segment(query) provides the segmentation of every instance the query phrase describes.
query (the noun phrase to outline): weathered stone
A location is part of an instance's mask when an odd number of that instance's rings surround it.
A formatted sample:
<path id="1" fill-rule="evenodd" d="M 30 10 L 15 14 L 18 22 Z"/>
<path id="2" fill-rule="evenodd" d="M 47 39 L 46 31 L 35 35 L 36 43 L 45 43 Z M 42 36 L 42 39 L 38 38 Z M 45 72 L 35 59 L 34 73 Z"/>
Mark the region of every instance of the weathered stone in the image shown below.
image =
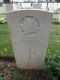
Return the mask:
<path id="1" fill-rule="evenodd" d="M 38 9 L 33 9 L 29 10 L 23 9 L 24 10 L 10 12 L 8 13 L 7 14 L 8 23 L 11 36 L 13 48 L 15 55 L 16 62 L 18 67 L 26 69 L 39 69 L 43 68 L 43 65 L 45 60 L 45 56 L 48 44 L 48 40 L 50 29 L 51 24 L 52 20 L 51 22 L 52 18 L 52 14 L 50 12 L 42 11 Z"/>

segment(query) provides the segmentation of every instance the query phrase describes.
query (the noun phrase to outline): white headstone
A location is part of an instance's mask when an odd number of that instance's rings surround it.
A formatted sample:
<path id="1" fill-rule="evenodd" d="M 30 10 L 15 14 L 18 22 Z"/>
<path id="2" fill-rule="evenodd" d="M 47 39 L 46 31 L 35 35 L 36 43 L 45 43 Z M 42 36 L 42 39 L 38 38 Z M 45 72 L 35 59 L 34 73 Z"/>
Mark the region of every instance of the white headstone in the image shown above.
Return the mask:
<path id="1" fill-rule="evenodd" d="M 14 11 L 13 10 L 13 4 L 3 4 L 3 8 L 5 11 L 6 12 Z"/>
<path id="2" fill-rule="evenodd" d="M 6 12 L 6 6 L 7 5 L 3 4 L 2 5 L 4 12 Z"/>
<path id="3" fill-rule="evenodd" d="M 31 8 L 31 4 L 29 3 L 22 3 L 22 8 L 24 9 Z"/>
<path id="4" fill-rule="evenodd" d="M 60 3 L 58 3 L 58 8 L 60 8 Z"/>
<path id="5" fill-rule="evenodd" d="M 16 6 L 17 5 L 13 4 L 13 10 L 16 11 Z"/>
<path id="6" fill-rule="evenodd" d="M 41 3 L 33 3 L 32 7 L 33 5 L 33 8 L 37 9 L 41 9 Z"/>
<path id="7" fill-rule="evenodd" d="M 46 10 L 47 3 L 42 3 L 41 7 L 43 11 L 44 9 L 46 12 L 47 8 Z"/>
<path id="8" fill-rule="evenodd" d="M 49 7 L 49 11 L 53 13 L 54 11 L 54 3 L 49 3 L 48 6 Z"/>
<path id="9" fill-rule="evenodd" d="M 18 67 L 25 69 L 39 69 L 43 68 L 43 64 L 44 64 L 46 52 L 48 44 L 48 40 L 50 29 L 51 24 L 52 20 L 51 22 L 52 18 L 52 14 L 49 12 L 42 11 L 38 9 L 39 10 L 33 9 L 32 10 L 26 9 L 28 10 L 24 9 L 23 10 L 17 11 L 12 12 L 8 13 L 7 14 L 8 23 L 11 35 L 12 42 L 13 48 L 15 55 L 16 62 Z"/>
<path id="10" fill-rule="evenodd" d="M 20 3 L 15 4 L 16 6 L 16 10 L 20 10 L 21 8 Z"/>

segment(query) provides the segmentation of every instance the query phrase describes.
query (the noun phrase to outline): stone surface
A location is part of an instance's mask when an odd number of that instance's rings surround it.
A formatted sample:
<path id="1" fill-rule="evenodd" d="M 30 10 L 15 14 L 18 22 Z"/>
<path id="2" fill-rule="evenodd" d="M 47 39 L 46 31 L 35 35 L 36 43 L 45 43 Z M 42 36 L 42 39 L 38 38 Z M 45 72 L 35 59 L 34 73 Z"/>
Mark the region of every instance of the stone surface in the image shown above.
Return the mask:
<path id="1" fill-rule="evenodd" d="M 39 69 L 43 68 L 43 66 L 45 59 L 46 52 L 48 44 L 48 40 L 50 29 L 51 24 L 52 20 L 52 14 L 49 12 L 42 11 L 38 9 L 30 9 L 32 10 L 26 9 L 28 10 L 24 9 L 19 11 L 14 11 L 6 14 L 8 21 L 9 28 L 11 36 L 12 44 L 15 55 L 16 62 L 18 67 L 25 69 Z"/>
<path id="2" fill-rule="evenodd" d="M 13 10 L 16 11 L 16 4 L 13 4 Z"/>
<path id="3" fill-rule="evenodd" d="M 22 5 L 21 5 L 23 9 L 31 8 L 31 4 L 29 3 L 22 3 Z"/>
<path id="4" fill-rule="evenodd" d="M 3 8 L 5 12 L 9 12 L 19 10 L 21 9 L 21 7 L 20 3 L 16 3 L 18 4 L 3 4 Z"/>
<path id="5" fill-rule="evenodd" d="M 13 10 L 13 4 L 4 4 L 4 5 L 6 9 L 5 8 L 6 12 L 14 11 Z"/>
<path id="6" fill-rule="evenodd" d="M 6 12 L 6 5 L 4 4 L 2 4 L 2 9 L 3 7 L 4 12 Z"/>
<path id="7" fill-rule="evenodd" d="M 20 3 L 16 3 L 18 4 L 15 4 L 16 8 L 16 10 L 20 10 L 21 8 Z"/>
<path id="8" fill-rule="evenodd" d="M 40 3 L 33 3 L 33 6 L 32 4 L 33 8 L 37 9 L 41 9 L 41 5 L 43 4 Z"/>

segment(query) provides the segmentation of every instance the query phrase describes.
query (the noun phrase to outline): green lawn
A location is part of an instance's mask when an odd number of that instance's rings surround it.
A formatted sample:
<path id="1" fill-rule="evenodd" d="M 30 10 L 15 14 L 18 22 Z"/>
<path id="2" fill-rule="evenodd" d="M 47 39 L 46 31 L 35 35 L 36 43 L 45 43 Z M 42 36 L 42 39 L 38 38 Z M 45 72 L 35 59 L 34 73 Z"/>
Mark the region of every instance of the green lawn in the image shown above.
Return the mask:
<path id="1" fill-rule="evenodd" d="M 4 13 L 4 10 L 1 6 L 0 8 L 0 18 L 4 17 L 5 18 L 6 17 Z"/>
<path id="2" fill-rule="evenodd" d="M 4 11 L 3 7 L 0 7 L 0 14 L 3 13 L 4 13 Z"/>
<path id="3" fill-rule="evenodd" d="M 13 56 L 13 53 L 12 46 L 9 34 L 8 27 L 7 23 L 3 24 L 0 24 L 0 56 Z M 6 18 L 5 14 L 4 13 L 4 9 L 3 11 L 2 7 L 0 7 L 0 18 Z"/>
<path id="4" fill-rule="evenodd" d="M 3 14 L 5 13 L 0 13 L 0 18 L 5 18 L 7 17 Z"/>
<path id="5" fill-rule="evenodd" d="M 12 56 L 13 55 L 13 51 L 12 50 L 10 38 L 8 28 L 7 23 L 5 24 L 0 24 L 0 56 Z"/>
<path id="6" fill-rule="evenodd" d="M 53 17 L 54 19 L 58 19 L 58 14 L 54 14 Z"/>
<path id="7" fill-rule="evenodd" d="M 59 24 L 55 25 L 57 24 L 52 24 L 51 29 L 49 40 L 49 43 L 47 52 L 47 56 L 49 57 L 51 57 L 49 56 L 54 57 L 54 55 L 60 55 L 60 25 Z"/>

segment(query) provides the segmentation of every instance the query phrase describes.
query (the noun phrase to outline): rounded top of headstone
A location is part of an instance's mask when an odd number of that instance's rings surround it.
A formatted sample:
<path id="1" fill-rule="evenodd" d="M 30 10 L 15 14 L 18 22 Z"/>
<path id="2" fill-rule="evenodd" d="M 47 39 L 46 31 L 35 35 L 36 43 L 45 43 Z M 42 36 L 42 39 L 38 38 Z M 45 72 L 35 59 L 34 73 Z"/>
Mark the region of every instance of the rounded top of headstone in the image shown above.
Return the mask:
<path id="1" fill-rule="evenodd" d="M 23 11 L 39 11 L 48 13 L 52 13 L 52 12 L 40 9 L 36 9 L 30 8 L 32 9 L 22 9 L 13 11 L 7 12 L 6 13 L 6 14 L 11 13 Z"/>

